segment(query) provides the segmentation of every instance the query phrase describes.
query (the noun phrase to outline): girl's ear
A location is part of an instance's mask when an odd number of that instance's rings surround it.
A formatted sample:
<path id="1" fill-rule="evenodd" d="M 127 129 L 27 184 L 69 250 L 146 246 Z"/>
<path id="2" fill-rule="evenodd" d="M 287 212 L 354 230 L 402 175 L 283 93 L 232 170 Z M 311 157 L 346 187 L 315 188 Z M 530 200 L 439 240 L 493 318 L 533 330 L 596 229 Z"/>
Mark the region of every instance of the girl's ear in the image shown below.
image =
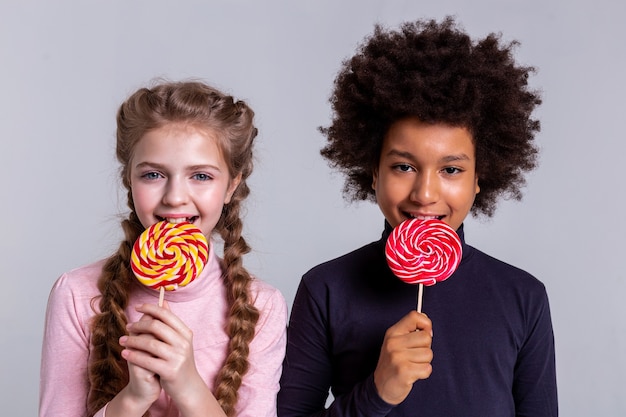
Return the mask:
<path id="1" fill-rule="evenodd" d="M 476 174 L 475 177 L 475 194 L 478 194 L 480 192 L 479 179 L 478 174 Z"/>
<path id="2" fill-rule="evenodd" d="M 234 193 L 240 183 L 242 178 L 242 174 L 241 173 L 236 176 L 236 177 L 232 179 L 227 190 L 224 202 L 224 204 L 228 204 L 231 200 Z"/>

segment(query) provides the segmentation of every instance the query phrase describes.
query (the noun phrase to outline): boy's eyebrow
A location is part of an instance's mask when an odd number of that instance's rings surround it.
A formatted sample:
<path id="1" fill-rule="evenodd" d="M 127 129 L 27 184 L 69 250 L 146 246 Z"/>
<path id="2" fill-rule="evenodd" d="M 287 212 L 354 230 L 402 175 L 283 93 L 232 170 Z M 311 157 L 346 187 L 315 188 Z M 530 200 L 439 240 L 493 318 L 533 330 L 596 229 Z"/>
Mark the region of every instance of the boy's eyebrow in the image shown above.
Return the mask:
<path id="1" fill-rule="evenodd" d="M 461 154 L 450 155 L 445 157 L 440 160 L 443 162 L 466 161 L 472 160 L 471 159 L 468 155 L 464 153 L 459 153 Z"/>
<path id="2" fill-rule="evenodd" d="M 440 162 L 447 163 L 447 162 L 464 161 L 470 161 L 471 159 L 467 154 L 463 153 L 448 155 L 440 159 Z M 391 149 L 385 156 L 396 156 L 414 161 L 416 160 L 413 154 L 409 152 L 402 151 L 394 149 Z"/>

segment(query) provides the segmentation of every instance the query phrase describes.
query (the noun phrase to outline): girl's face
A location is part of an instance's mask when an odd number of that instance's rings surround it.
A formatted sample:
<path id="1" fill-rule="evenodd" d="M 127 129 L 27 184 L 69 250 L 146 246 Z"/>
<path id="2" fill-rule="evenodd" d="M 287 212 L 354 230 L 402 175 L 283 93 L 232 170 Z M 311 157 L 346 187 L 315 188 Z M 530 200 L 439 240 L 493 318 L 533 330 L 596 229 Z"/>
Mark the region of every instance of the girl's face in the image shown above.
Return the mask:
<path id="1" fill-rule="evenodd" d="M 399 120 L 391 126 L 384 139 L 379 164 L 374 173 L 372 186 L 375 191 L 378 205 L 392 228 L 409 218 L 419 218 L 424 219 L 437 218 L 444 221 L 455 230 L 461 225 L 473 204 L 475 196 L 479 191 L 478 178 L 475 169 L 475 150 L 471 135 L 467 129 L 440 124 L 425 124 L 414 118 Z"/>
<path id="2" fill-rule="evenodd" d="M 193 223 L 208 239 L 220 217 L 224 204 L 229 203 L 233 193 L 240 181 L 240 177 L 232 179 L 218 143 L 212 131 L 202 130 L 186 125 L 173 124 L 151 131 L 139 140 L 130 163 L 130 181 L 135 210 L 144 228 L 163 220 L 175 223 L 186 221 Z"/>

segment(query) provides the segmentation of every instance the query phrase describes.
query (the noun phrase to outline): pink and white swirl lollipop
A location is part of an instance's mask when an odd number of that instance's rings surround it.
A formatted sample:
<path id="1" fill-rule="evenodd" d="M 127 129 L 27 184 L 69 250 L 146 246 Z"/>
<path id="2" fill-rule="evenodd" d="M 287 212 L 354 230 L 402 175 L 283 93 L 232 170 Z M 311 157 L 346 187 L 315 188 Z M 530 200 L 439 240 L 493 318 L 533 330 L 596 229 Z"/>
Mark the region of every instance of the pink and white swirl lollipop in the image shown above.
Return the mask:
<path id="1" fill-rule="evenodd" d="M 423 285 L 430 286 L 437 282 L 444 281 L 452 275 L 460 263 L 462 256 L 462 248 L 460 239 L 454 230 L 442 221 L 434 219 L 425 220 L 409 219 L 394 228 L 387 241 L 385 251 L 388 264 L 393 273 L 402 281 L 412 284 L 419 284 L 417 309 L 420 313 L 423 293 Z"/>

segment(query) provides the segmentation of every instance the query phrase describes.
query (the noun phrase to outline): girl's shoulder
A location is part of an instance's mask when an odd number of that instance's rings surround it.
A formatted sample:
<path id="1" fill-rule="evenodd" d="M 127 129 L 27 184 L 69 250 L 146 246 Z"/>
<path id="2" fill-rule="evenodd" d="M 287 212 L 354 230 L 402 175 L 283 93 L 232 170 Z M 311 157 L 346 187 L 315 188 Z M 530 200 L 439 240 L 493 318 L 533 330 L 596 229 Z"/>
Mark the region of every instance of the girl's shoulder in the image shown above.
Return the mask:
<path id="1" fill-rule="evenodd" d="M 267 282 L 260 279 L 258 277 L 252 276 L 250 287 L 252 296 L 254 300 L 254 304 L 259 308 L 265 303 L 269 302 L 281 304 L 285 304 L 285 300 L 283 295 L 280 290 L 275 287 Z"/>
<path id="2" fill-rule="evenodd" d="M 79 331 L 85 342 L 89 337 L 89 320 L 96 313 L 97 307 L 93 302 L 99 294 L 97 283 L 105 261 L 103 260 L 73 269 L 61 275 L 52 287 L 48 300 L 46 316 L 47 327 L 57 329 L 72 328 Z"/>
<path id="3" fill-rule="evenodd" d="M 284 321 L 286 324 L 287 316 L 287 307 L 285 299 L 280 290 L 266 282 L 253 276 L 250 287 L 251 291 L 251 295 L 254 301 L 254 304 L 261 314 L 261 320 L 263 320 L 263 316 L 273 316 L 280 321 Z"/>
<path id="4" fill-rule="evenodd" d="M 102 272 L 103 267 L 106 260 L 103 259 L 92 263 L 75 268 L 64 273 L 57 279 L 52 289 L 52 293 L 59 292 L 72 294 L 75 297 L 93 297 L 99 294 L 97 287 L 97 282 Z"/>

